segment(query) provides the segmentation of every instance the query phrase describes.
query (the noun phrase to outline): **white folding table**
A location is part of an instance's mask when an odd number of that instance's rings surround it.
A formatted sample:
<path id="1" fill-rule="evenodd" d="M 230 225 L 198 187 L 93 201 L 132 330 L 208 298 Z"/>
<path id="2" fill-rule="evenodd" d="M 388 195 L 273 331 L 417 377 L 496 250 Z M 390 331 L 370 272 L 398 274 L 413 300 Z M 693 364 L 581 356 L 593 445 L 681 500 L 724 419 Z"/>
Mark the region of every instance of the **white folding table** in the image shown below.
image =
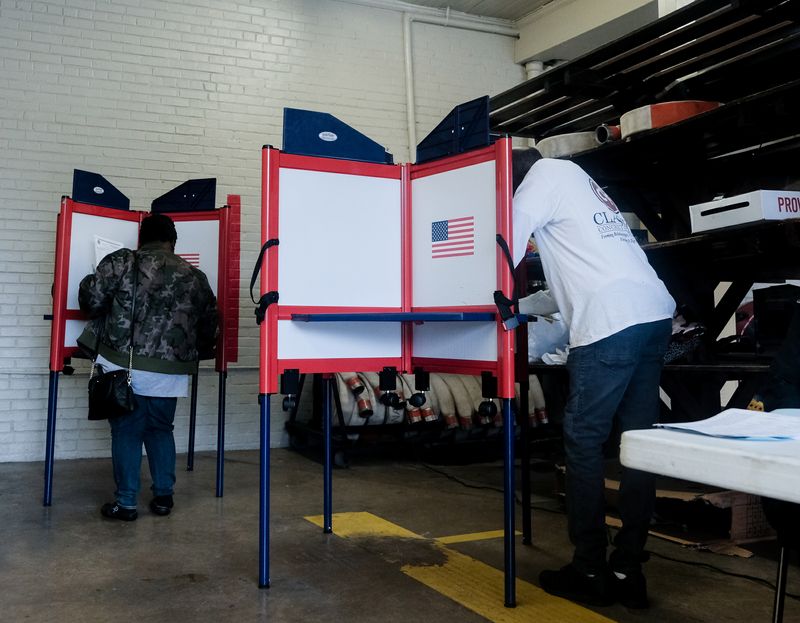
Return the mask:
<path id="1" fill-rule="evenodd" d="M 664 429 L 626 431 L 621 438 L 620 460 L 624 466 L 648 472 L 791 502 L 800 503 L 800 440 L 759 441 L 727 439 Z M 781 547 L 773 619 L 776 623 L 782 619 L 788 557 L 784 547 Z M 790 414 L 782 417 L 797 417 Z"/>

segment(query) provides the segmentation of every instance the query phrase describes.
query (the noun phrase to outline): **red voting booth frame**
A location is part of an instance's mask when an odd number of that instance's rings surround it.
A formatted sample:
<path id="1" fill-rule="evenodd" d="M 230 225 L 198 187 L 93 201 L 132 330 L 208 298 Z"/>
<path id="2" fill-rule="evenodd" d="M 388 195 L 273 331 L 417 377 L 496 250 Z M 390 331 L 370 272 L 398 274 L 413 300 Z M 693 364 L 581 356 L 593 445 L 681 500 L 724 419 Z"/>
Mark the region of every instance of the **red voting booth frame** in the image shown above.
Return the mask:
<path id="1" fill-rule="evenodd" d="M 323 531 L 332 533 L 331 373 L 354 371 L 380 371 L 387 367 L 409 373 L 418 367 L 430 372 L 470 374 L 489 372 L 498 378 L 498 395 L 503 401 L 505 460 L 504 480 L 505 488 L 504 518 L 505 604 L 510 607 L 515 605 L 514 504 L 514 424 L 512 410 L 514 394 L 514 333 L 504 329 L 493 305 L 415 307 L 413 299 L 412 180 L 488 162 L 495 162 L 496 233 L 512 244 L 512 216 L 511 139 L 500 139 L 493 146 L 419 165 L 385 165 L 287 154 L 266 145 L 262 152 L 262 246 L 270 240 L 278 243 L 266 248 L 262 262 L 261 293 L 280 293 L 279 260 L 280 173 L 283 168 L 400 180 L 401 298 L 401 307 L 350 307 L 267 305 L 260 332 L 260 362 L 259 399 L 261 416 L 260 429 L 260 467 L 259 587 L 269 587 L 269 495 L 270 395 L 278 392 L 280 374 L 287 370 L 323 374 L 324 499 Z M 401 329 L 401 353 L 399 357 L 359 358 L 282 359 L 278 355 L 278 322 L 292 320 L 294 315 L 341 314 L 350 321 L 359 315 L 380 317 L 388 314 L 409 313 L 408 321 L 403 321 Z M 423 313 L 435 314 L 449 312 L 484 312 L 495 320 L 497 335 L 497 359 L 492 361 L 414 357 L 413 352 L 413 315 Z M 496 288 L 510 299 L 514 293 L 513 275 L 501 248 L 497 245 L 495 254 Z"/>
<path id="2" fill-rule="evenodd" d="M 216 494 L 221 498 L 223 491 L 224 423 L 225 417 L 225 386 L 228 364 L 238 361 L 239 287 L 240 261 L 241 201 L 240 195 L 227 195 L 227 204 L 218 210 L 197 212 L 166 213 L 176 222 L 219 221 L 219 242 L 217 300 L 220 322 L 220 329 L 216 350 L 215 369 L 219 375 L 219 395 Z M 139 224 L 150 212 L 119 210 L 76 202 L 68 197 L 62 197 L 60 212 L 57 217 L 50 360 L 50 379 L 45 464 L 45 480 L 43 502 L 45 506 L 51 506 L 57 401 L 58 375 L 63 372 L 66 360 L 78 352 L 78 346 L 65 346 L 66 321 L 71 320 L 86 321 L 87 317 L 78 309 L 67 309 L 70 257 L 74 214 L 83 214 Z M 193 470 L 197 391 L 197 374 L 192 374 L 192 381 L 188 461 L 187 470 Z"/>

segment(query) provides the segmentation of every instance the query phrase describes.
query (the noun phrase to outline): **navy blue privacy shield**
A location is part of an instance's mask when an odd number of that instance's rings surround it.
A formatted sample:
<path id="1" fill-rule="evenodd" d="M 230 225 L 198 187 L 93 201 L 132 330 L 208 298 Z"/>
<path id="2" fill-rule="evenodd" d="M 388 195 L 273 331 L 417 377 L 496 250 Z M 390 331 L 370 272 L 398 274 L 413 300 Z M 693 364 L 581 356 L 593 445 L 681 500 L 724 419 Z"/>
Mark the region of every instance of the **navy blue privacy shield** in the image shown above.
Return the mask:
<path id="1" fill-rule="evenodd" d="M 416 163 L 419 164 L 440 158 L 487 146 L 493 143 L 496 137 L 490 134 L 489 125 L 489 96 L 485 96 L 457 105 L 417 146 Z"/>
<path id="2" fill-rule="evenodd" d="M 335 158 L 382 164 L 393 164 L 393 156 L 384 147 L 330 114 L 293 108 L 284 108 L 283 131 L 283 152 L 298 155 Z"/>
<path id="3" fill-rule="evenodd" d="M 215 209 L 216 178 L 188 180 L 157 198 L 151 204 L 152 213 L 209 211 Z"/>
<path id="4" fill-rule="evenodd" d="M 99 174 L 82 170 L 74 169 L 73 177 L 72 196 L 73 200 L 80 203 L 122 210 L 130 210 L 130 200 L 112 184 Z"/>

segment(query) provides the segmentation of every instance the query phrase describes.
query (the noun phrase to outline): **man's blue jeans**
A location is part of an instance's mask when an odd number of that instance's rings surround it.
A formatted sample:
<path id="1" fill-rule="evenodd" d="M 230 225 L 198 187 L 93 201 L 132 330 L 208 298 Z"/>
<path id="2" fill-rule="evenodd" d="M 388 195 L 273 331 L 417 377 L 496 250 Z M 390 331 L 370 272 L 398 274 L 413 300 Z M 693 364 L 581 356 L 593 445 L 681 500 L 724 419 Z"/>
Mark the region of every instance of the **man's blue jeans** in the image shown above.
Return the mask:
<path id="1" fill-rule="evenodd" d="M 116 501 L 121 506 L 135 509 L 140 485 L 140 474 L 143 443 L 146 450 L 152 481 L 151 488 L 154 496 L 172 495 L 176 478 L 175 474 L 176 452 L 173 433 L 173 425 L 177 402 L 176 398 L 163 398 L 142 396 L 135 394 L 136 406 L 133 412 L 128 415 L 110 419 L 112 438 L 112 458 L 114 477 L 116 485 Z"/>
<path id="2" fill-rule="evenodd" d="M 563 427 L 566 456 L 566 498 L 570 539 L 575 547 L 573 565 L 585 573 L 596 573 L 605 568 L 607 540 L 605 524 L 604 443 L 609 439 L 616 417 L 619 430 L 645 429 L 657 422 L 659 413 L 659 385 L 664 356 L 671 334 L 671 320 L 667 319 L 632 326 L 597 342 L 570 350 L 567 365 L 570 381 L 570 392 L 565 411 Z M 623 525 L 613 542 L 617 550 L 612 553 L 610 562 L 613 569 L 622 572 L 636 572 L 640 570 L 641 558 L 654 505 L 654 480 L 652 475 L 635 470 L 624 469 L 620 485 L 619 511 Z"/>

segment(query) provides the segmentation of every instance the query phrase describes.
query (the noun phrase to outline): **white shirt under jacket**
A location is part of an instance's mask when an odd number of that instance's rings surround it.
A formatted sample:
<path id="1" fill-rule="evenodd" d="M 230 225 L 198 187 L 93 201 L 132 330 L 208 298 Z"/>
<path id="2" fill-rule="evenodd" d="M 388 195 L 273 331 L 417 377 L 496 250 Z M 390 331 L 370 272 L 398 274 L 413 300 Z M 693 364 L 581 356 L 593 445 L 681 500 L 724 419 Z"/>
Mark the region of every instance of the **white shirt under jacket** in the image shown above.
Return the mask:
<path id="1" fill-rule="evenodd" d="M 570 346 L 574 348 L 596 342 L 631 326 L 673 317 L 675 302 L 650 265 L 614 202 L 578 165 L 566 160 L 543 158 L 532 166 L 513 197 L 513 250 L 515 265 L 522 261 L 530 234 L 534 235 L 548 286 L 570 330 Z"/>

